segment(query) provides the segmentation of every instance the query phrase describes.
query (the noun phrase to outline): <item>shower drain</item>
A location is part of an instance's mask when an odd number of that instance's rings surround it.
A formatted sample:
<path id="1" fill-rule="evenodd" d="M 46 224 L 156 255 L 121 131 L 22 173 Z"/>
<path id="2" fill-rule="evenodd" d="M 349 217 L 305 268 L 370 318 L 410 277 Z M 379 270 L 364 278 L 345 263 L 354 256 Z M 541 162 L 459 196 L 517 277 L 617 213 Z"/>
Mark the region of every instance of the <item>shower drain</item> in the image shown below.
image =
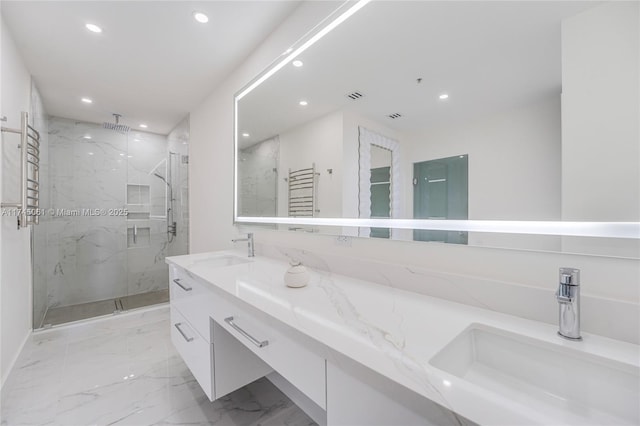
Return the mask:
<path id="1" fill-rule="evenodd" d="M 123 304 L 122 299 L 118 298 L 119 299 L 114 299 L 114 303 L 115 307 L 114 313 L 119 313 L 125 311 L 124 305 Z"/>

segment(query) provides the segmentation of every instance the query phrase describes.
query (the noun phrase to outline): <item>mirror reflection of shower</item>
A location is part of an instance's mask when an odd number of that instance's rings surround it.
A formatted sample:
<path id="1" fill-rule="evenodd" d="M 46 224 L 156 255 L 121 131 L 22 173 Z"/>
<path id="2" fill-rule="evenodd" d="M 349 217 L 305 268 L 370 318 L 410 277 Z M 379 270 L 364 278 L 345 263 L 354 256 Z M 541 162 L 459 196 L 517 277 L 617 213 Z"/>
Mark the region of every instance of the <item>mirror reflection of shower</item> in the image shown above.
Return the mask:
<path id="1" fill-rule="evenodd" d="M 166 211 L 167 233 L 167 239 L 169 243 L 172 243 L 177 234 L 177 222 L 175 221 L 174 212 L 175 212 L 174 205 L 175 201 L 172 184 L 172 175 L 171 177 L 173 162 L 173 157 L 178 154 L 174 152 L 169 152 L 168 161 L 164 160 L 151 170 L 150 174 L 162 180 L 167 185 L 167 207 Z M 162 163 L 165 163 L 166 177 L 162 175 L 160 171 L 161 169 Z"/>

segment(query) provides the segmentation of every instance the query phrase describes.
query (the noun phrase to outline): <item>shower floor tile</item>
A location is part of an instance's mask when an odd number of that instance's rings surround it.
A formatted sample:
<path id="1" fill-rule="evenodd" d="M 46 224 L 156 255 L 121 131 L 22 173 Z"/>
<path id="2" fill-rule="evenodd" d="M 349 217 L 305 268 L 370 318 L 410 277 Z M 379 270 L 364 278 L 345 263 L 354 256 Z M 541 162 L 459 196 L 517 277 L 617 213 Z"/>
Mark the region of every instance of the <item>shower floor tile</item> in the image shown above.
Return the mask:
<path id="1" fill-rule="evenodd" d="M 48 309 L 42 324 L 44 327 L 53 326 L 86 319 L 118 313 L 123 311 L 169 302 L 169 289 L 150 292 L 118 298 L 53 308 Z"/>
<path id="2" fill-rule="evenodd" d="M 124 297 L 120 298 L 124 310 L 134 309 L 153 305 L 163 303 L 169 302 L 169 289 L 163 290 L 143 293 Z"/>

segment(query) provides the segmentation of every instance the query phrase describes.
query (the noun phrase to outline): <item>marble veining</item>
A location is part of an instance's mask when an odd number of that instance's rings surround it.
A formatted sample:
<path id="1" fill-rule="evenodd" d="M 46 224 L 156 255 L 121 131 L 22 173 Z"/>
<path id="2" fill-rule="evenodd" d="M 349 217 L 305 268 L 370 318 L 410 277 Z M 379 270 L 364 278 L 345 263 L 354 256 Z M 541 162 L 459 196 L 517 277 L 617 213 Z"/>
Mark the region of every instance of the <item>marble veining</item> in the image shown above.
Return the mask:
<path id="1" fill-rule="evenodd" d="M 37 295 L 46 292 L 46 307 L 58 307 L 166 289 L 168 272 L 164 259 L 170 249 L 166 234 L 167 185 L 153 173 L 167 176 L 168 137 L 142 132 L 132 131 L 125 135 L 102 127 L 98 124 L 81 122 L 63 118 L 48 117 L 48 175 L 42 177 L 51 196 L 41 205 L 46 209 L 62 210 L 91 209 L 121 209 L 127 207 L 132 211 L 143 211 L 151 215 L 148 220 L 130 220 L 125 216 L 110 215 L 90 216 L 46 215 L 46 227 L 40 229 L 34 264 L 39 265 Z M 127 206 L 127 184 L 149 186 L 150 195 L 144 205 Z M 150 243 L 144 247 L 127 248 L 127 235 L 134 226 L 150 228 Z M 182 244 L 180 250 L 173 250 L 173 254 L 186 253 L 186 244 Z M 183 225 L 179 229 L 183 236 L 187 231 Z"/>
<path id="2" fill-rule="evenodd" d="M 212 403 L 208 400 L 172 345 L 170 339 L 169 311 L 167 306 L 135 313 L 34 333 L 2 391 L 1 426 L 26 425 L 204 425 L 240 426 L 315 425 L 312 420 L 267 380 L 263 378 Z"/>
<path id="3" fill-rule="evenodd" d="M 182 268 L 215 291 L 225 292 L 266 313 L 343 355 L 442 406 L 449 423 L 466 424 L 467 420 L 481 424 L 550 424 L 560 421 L 564 424 L 599 425 L 608 416 L 589 409 L 573 407 L 570 401 L 556 403 L 561 407 L 550 410 L 543 402 L 517 401 L 506 394 L 488 391 L 433 367 L 429 361 L 457 336 L 474 324 L 481 324 L 534 339 L 545 345 L 566 346 L 587 356 L 602 357 L 637 370 L 640 366 L 637 345 L 585 333 L 583 342 L 568 342 L 557 337 L 555 326 L 451 301 L 330 272 L 325 257 L 301 251 L 287 251 L 288 255 L 304 262 L 312 275 L 309 285 L 301 289 L 289 289 L 282 280 L 289 263 L 258 255 L 248 263 L 221 267 L 213 259 L 228 255 L 242 256 L 240 251 L 223 251 L 167 258 L 168 262 Z M 419 276 L 427 286 L 430 276 Z M 616 419 L 616 423 L 625 424 L 626 419 Z"/>
<path id="4" fill-rule="evenodd" d="M 551 324 L 556 324 L 558 315 L 554 295 L 557 285 L 555 281 L 548 287 L 536 287 L 520 283 L 449 272 L 438 271 L 424 267 L 387 263 L 326 253 L 320 254 L 294 248 L 262 244 L 256 243 L 256 253 L 265 256 L 286 261 L 296 259 L 319 271 L 351 276 L 363 280 L 417 293 L 431 296 L 485 309 Z M 600 297 L 585 292 L 582 296 L 582 316 L 583 330 L 636 344 L 640 344 L 640 306 L 637 301 Z M 601 321 L 601 317 L 607 317 L 610 321 Z M 626 327 L 618 327 L 617 324 L 626 324 Z M 555 280 L 556 276 L 553 272 L 550 276 Z"/>

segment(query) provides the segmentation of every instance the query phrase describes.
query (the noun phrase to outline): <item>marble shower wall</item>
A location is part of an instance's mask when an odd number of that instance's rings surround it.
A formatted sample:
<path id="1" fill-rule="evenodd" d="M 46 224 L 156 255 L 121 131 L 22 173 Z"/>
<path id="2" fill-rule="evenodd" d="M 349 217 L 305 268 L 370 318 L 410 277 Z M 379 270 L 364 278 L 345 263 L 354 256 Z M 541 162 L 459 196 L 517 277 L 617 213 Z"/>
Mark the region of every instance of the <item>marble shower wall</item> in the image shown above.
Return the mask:
<path id="1" fill-rule="evenodd" d="M 167 141 L 170 161 L 171 165 L 171 183 L 173 190 L 173 219 L 176 223 L 176 235 L 169 245 L 169 256 L 187 254 L 189 243 L 188 239 L 189 219 L 188 177 L 189 141 L 190 135 L 189 116 L 187 116 L 171 131 L 167 137 Z"/>
<path id="2" fill-rule="evenodd" d="M 131 132 L 127 135 L 103 128 L 100 124 L 80 122 L 63 118 L 49 117 L 49 174 L 47 178 L 50 192 L 50 201 L 47 207 L 55 213 L 47 215 L 46 274 L 49 308 L 119 297 L 168 287 L 167 269 L 163 262 L 166 251 L 165 217 L 166 199 L 166 185 L 151 172 L 164 170 L 162 164 L 166 150 L 166 137 L 148 133 Z M 147 187 L 147 199 L 130 206 L 127 202 L 127 189 L 130 184 Z M 147 242 L 128 249 L 128 236 L 135 224 L 141 233 L 148 231 Z M 143 219 L 131 220 L 117 211 L 126 207 L 148 214 Z M 95 216 L 88 216 L 81 213 L 83 209 L 103 209 L 108 211 Z"/>
<path id="3" fill-rule="evenodd" d="M 240 199 L 238 201 L 239 216 L 265 216 L 272 217 L 277 216 L 277 200 L 279 145 L 279 139 L 276 137 L 259 143 L 250 147 L 240 150 L 238 161 L 238 175 Z"/>

